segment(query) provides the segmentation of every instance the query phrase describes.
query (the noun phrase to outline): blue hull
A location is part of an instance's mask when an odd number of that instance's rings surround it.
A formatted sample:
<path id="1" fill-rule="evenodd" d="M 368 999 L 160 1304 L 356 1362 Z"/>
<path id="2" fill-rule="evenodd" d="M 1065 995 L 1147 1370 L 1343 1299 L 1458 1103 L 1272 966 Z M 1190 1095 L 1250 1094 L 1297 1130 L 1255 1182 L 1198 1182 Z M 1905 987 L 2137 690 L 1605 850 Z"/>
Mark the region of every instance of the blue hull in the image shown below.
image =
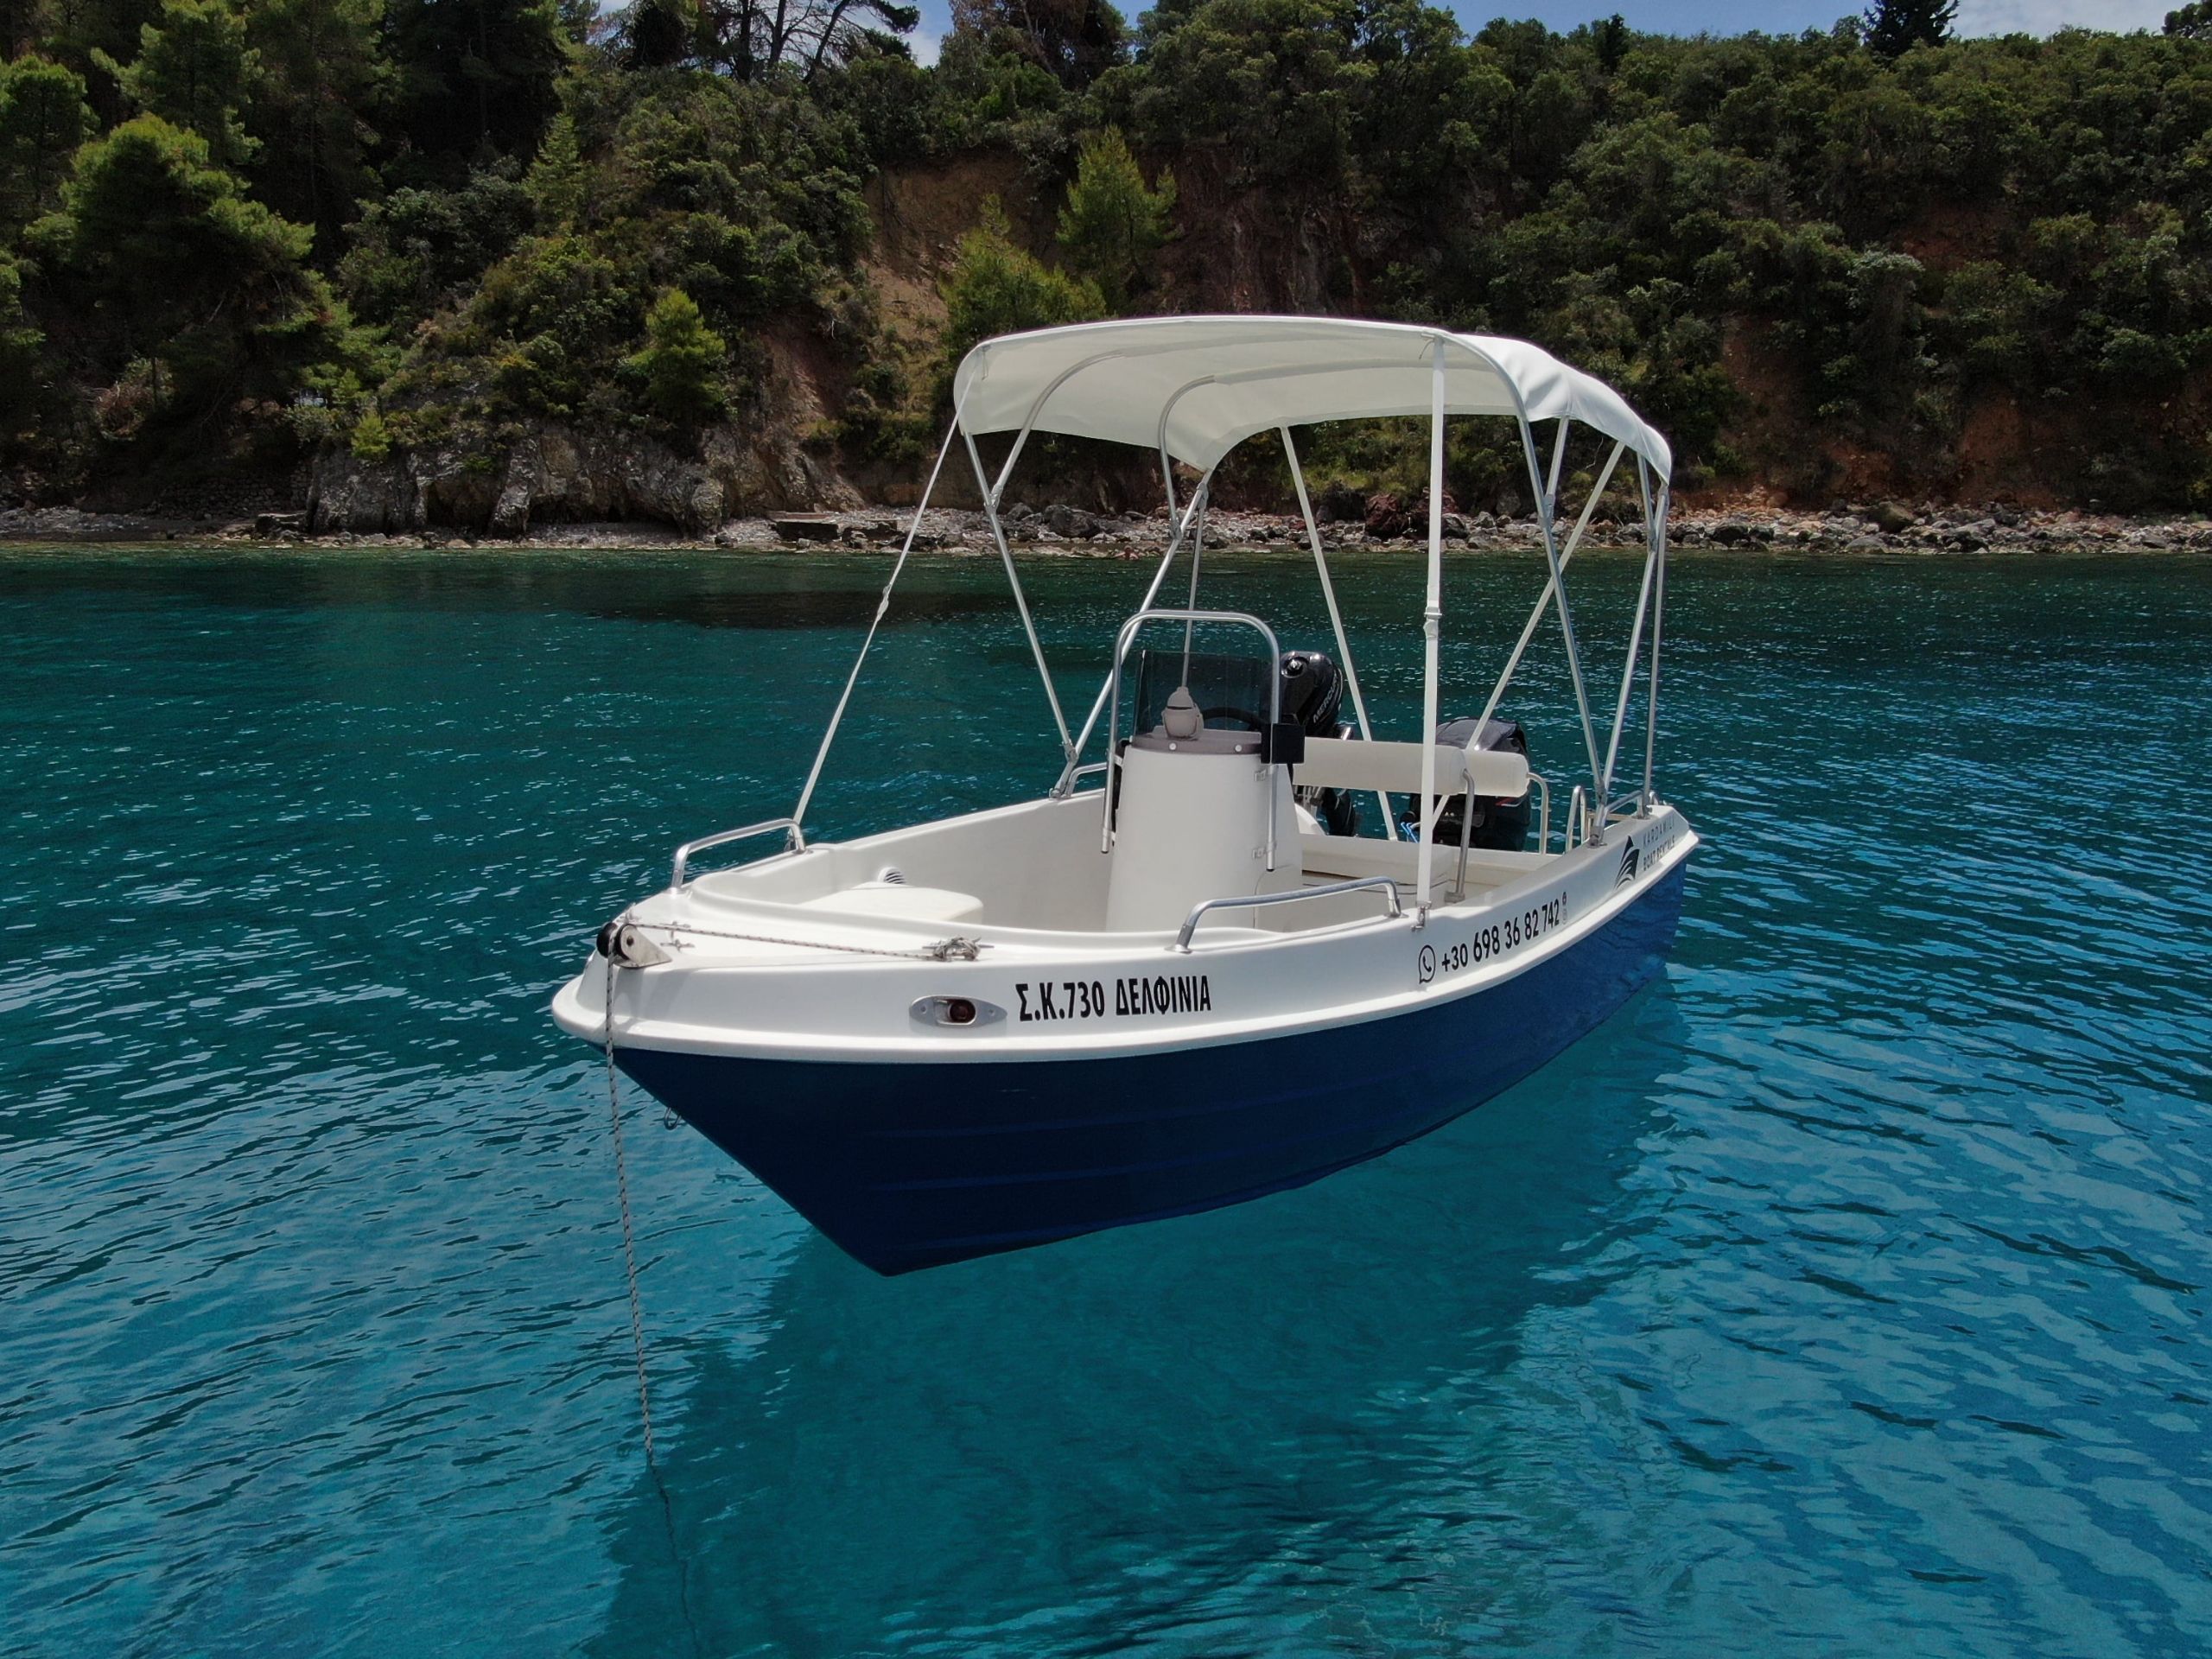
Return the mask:
<path id="1" fill-rule="evenodd" d="M 1685 868 L 1678 867 L 1599 932 L 1507 982 L 1454 1001 L 1383 1020 L 1274 1039 L 1108 1060 L 965 1065 L 895 1065 L 742 1059 L 639 1049 L 617 1051 L 624 1071 L 753 1173 L 849 1254 L 886 1275 L 1236 1203 L 1310 1182 L 1437 1128 L 1535 1071 L 1612 1014 L 1662 968 L 1679 922 Z"/>

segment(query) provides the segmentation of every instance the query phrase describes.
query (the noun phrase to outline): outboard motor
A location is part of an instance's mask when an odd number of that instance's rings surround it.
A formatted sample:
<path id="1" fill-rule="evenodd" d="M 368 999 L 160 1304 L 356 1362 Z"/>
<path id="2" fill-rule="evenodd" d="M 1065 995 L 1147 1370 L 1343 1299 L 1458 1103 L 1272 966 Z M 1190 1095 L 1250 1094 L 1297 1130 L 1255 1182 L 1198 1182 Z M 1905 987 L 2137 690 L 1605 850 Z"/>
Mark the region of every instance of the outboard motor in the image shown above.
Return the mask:
<path id="1" fill-rule="evenodd" d="M 1285 721 L 1300 725 L 1307 735 L 1344 740 L 1355 734 L 1352 727 L 1339 721 L 1345 682 L 1341 671 L 1325 653 L 1309 651 L 1286 652 L 1280 659 L 1281 716 Z M 1300 788 L 1296 797 L 1330 836 L 1351 836 L 1357 832 L 1357 801 L 1351 791 L 1334 788 Z"/>
<path id="2" fill-rule="evenodd" d="M 1526 792 L 1513 800 L 1476 796 L 1472 801 L 1467 844 L 1473 849 L 1519 851 L 1526 848 L 1530 813 L 1530 794 Z M 1480 741 L 1472 747 L 1487 751 L 1510 751 L 1526 756 L 1529 752 L 1525 733 L 1518 721 L 1493 718 L 1484 726 Z M 1457 795 L 1446 798 L 1438 815 L 1431 839 L 1456 848 L 1460 843 L 1463 818 L 1471 810 L 1467 797 Z M 1465 748 L 1477 725 L 1471 716 L 1446 721 L 1436 729 L 1435 743 Z M 1418 824 L 1407 824 L 1408 836 L 1417 833 Z"/>

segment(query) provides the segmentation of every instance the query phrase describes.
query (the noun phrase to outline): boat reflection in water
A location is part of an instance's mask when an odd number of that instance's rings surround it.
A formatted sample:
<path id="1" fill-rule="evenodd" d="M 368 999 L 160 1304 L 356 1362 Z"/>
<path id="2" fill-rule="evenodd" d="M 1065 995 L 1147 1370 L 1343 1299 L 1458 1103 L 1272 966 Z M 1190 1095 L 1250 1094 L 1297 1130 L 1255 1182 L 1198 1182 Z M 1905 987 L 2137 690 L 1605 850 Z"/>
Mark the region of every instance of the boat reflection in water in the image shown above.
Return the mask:
<path id="1" fill-rule="evenodd" d="M 1533 1081 L 1396 1155 L 1268 1202 L 946 1269 L 921 1282 L 876 1280 L 815 1236 L 804 1237 L 741 1345 L 701 1309 L 693 1341 L 662 1340 L 659 1446 L 683 1568 L 680 1587 L 660 1497 L 644 1473 L 612 1524 L 620 1582 L 594 1654 L 645 1653 L 688 1618 L 706 1653 L 1084 1652 L 1163 1638 L 1177 1651 L 1257 1651 L 1293 1635 L 1391 1646 L 1378 1607 L 1415 1633 L 1538 1594 L 1549 1560 L 1634 1546 L 1635 1514 L 1605 1513 L 1603 1538 L 1555 1470 L 1546 1373 L 1543 1322 L 1605 1291 L 1652 1199 L 1633 1185 L 1640 1140 L 1667 1128 L 1663 1075 L 1681 1048 L 1681 1014 L 1662 985 Z"/>

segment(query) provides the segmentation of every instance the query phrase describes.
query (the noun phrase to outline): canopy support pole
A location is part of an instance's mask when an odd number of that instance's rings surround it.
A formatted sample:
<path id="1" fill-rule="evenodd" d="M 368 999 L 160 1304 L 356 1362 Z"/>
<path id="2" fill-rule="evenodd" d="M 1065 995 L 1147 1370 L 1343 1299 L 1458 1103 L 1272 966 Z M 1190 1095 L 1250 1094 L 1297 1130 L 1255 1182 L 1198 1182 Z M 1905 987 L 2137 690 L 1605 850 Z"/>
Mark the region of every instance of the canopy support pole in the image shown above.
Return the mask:
<path id="1" fill-rule="evenodd" d="M 1643 780 L 1643 809 L 1648 815 L 1657 803 L 1654 781 L 1660 677 L 1660 652 L 1668 550 L 1666 526 L 1671 484 L 1662 480 L 1655 499 L 1649 486 L 1648 466 L 1640 455 L 1637 465 L 1647 510 L 1647 529 L 1656 558 L 1649 677 L 1647 687 L 1647 726 Z"/>
<path id="2" fill-rule="evenodd" d="M 1657 553 L 1647 537 L 1647 549 L 1638 599 L 1625 658 L 1611 735 L 1607 747 L 1604 776 L 1598 792 L 1600 812 L 1607 810 L 1611 798 L 1611 787 L 1624 727 L 1634 677 L 1641 651 L 1643 630 L 1652 594 Z"/>
<path id="3" fill-rule="evenodd" d="M 803 832 L 800 829 L 852 694 L 890 602 L 892 593 L 910 555 L 954 436 L 959 429 L 959 413 L 956 411 L 926 481 L 900 549 L 852 668 L 836 705 L 791 815 L 792 825 L 786 843 L 798 842 Z"/>
<path id="4" fill-rule="evenodd" d="M 1210 467 L 1201 479 L 1179 520 L 1175 524 L 1165 554 L 1137 609 L 1148 610 L 1153 607 L 1184 539 L 1194 522 L 1201 493 L 1210 486 L 1212 472 Z M 1104 709 L 1115 680 L 1111 667 L 1095 699 L 1084 723 L 1071 748 L 1060 776 L 1049 794 L 1052 798 L 1067 798 L 1072 792 L 1077 764 Z"/>
<path id="5" fill-rule="evenodd" d="M 1547 492 L 1550 514 L 1555 518 L 1558 513 L 1561 478 L 1570 427 L 1570 416 L 1560 417 L 1548 475 Z"/>
<path id="6" fill-rule="evenodd" d="M 1478 734 L 1496 712 L 1533 639 L 1555 590 L 1549 576 L 1484 709 L 1476 728 Z M 1573 559 L 1625 446 L 1616 442 L 1559 558 L 1561 569 Z"/>
<path id="7" fill-rule="evenodd" d="M 1057 729 L 1065 760 L 1071 761 L 1073 752 L 1067 725 L 997 511 L 998 489 L 989 483 L 973 435 L 963 429 L 962 433 L 973 467 L 989 528 L 1002 561 Z"/>
<path id="8" fill-rule="evenodd" d="M 1192 547 L 1187 609 L 1195 611 L 1197 607 L 1206 513 L 1210 500 L 1210 476 L 1192 497 L 1198 511 L 1191 541 Z M 1189 682 L 1194 622 L 1186 617 L 1180 683 L 1186 688 Z"/>
<path id="9" fill-rule="evenodd" d="M 1591 716 L 1589 700 L 1573 628 L 1570 607 L 1549 500 L 1542 495 L 1543 476 L 1531 429 L 1524 416 L 1520 423 L 1523 450 L 1532 489 L 1539 493 L 1539 523 L 1555 599 L 1593 786 L 1601 789 L 1603 772 Z M 1599 821 L 1592 840 L 1603 840 L 1603 816 L 1601 802 Z M 1564 434 L 1557 453 L 1564 454 Z"/>
<path id="10" fill-rule="evenodd" d="M 1436 799 L 1436 747 L 1434 738 L 1439 719 L 1442 519 L 1442 503 L 1445 474 L 1445 415 L 1446 374 L 1444 341 L 1440 339 L 1432 346 L 1430 461 L 1427 576 L 1423 620 L 1424 652 L 1423 719 L 1421 732 L 1421 795 L 1415 817 L 1418 829 L 1416 930 L 1425 925 L 1429 908 L 1433 857 L 1433 827 L 1440 804 Z"/>
<path id="11" fill-rule="evenodd" d="M 995 507 L 1012 474 L 1046 402 L 1071 378 L 1086 369 L 1107 359 L 1109 354 L 1098 354 L 1084 359 L 1062 371 L 1036 396 L 1016 433 L 995 483 L 984 484 L 979 459 L 976 463 L 979 486 L 983 490 L 987 509 Z M 974 449 L 972 436 L 969 442 L 971 454 Z"/>
<path id="12" fill-rule="evenodd" d="M 1320 537 L 1290 427 L 1279 428 L 1332 626 L 1333 637 L 1353 706 L 1357 728 L 1362 741 L 1372 741 L 1372 732 Z M 1398 839 L 1398 832 L 1387 793 L 1376 792 L 1387 839 Z"/>

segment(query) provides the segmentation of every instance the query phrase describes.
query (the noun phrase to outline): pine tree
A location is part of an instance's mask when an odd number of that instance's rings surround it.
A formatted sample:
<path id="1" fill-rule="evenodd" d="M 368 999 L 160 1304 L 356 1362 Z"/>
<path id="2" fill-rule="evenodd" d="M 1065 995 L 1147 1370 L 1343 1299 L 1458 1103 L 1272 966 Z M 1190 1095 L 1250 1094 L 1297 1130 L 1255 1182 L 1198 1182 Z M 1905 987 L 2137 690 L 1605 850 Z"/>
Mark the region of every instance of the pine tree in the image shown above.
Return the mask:
<path id="1" fill-rule="evenodd" d="M 248 36 L 257 52 L 261 73 L 248 120 L 268 142 L 255 175 L 257 185 L 278 210 L 304 219 L 332 239 L 372 185 L 366 155 L 377 138 L 372 122 L 383 113 L 394 79 L 382 47 L 384 0 L 255 0 L 247 15 Z"/>
<path id="2" fill-rule="evenodd" d="M 1139 166 L 1118 129 L 1109 128 L 1082 149 L 1077 176 L 1058 220 L 1058 238 L 1072 267 L 1094 279 L 1109 307 L 1120 309 L 1143 275 L 1146 263 L 1167 238 L 1177 191 L 1173 175 L 1163 169 L 1155 186 L 1148 188 Z"/>
<path id="3" fill-rule="evenodd" d="M 645 378 L 648 397 L 659 414 L 679 424 L 696 423 L 719 413 L 724 402 L 719 378 L 727 352 L 724 339 L 708 327 L 696 302 L 680 288 L 664 289 L 646 314 L 646 347 L 627 360 Z"/>
<path id="4" fill-rule="evenodd" d="M 86 103 L 86 83 L 75 72 L 39 56 L 27 55 L 12 62 L 0 62 L 0 221 L 27 222 L 48 204 L 67 173 L 70 156 L 93 130 L 93 118 Z"/>
<path id="5" fill-rule="evenodd" d="M 574 119 L 565 110 L 555 117 L 525 179 L 525 188 L 531 198 L 538 226 L 543 231 L 574 229 L 582 213 L 585 193 L 586 173 Z"/>
<path id="6" fill-rule="evenodd" d="M 104 52 L 94 52 L 94 60 L 117 77 L 124 92 L 140 109 L 205 139 L 211 158 L 219 167 L 233 168 L 251 158 L 260 146 L 245 132 L 238 117 L 259 74 L 259 55 L 248 46 L 245 23 L 225 0 L 165 0 L 156 22 L 141 26 L 139 55 L 125 67 Z"/>
<path id="7" fill-rule="evenodd" d="M 1871 51 L 1885 59 L 1894 59 L 1915 45 L 1940 46 L 1948 41 L 1957 8 L 1957 0 L 1878 0 L 1864 13 L 1865 40 Z"/>
<path id="8" fill-rule="evenodd" d="M 281 218 L 247 196 L 239 180 L 213 164 L 207 140 L 154 115 L 141 115 L 79 149 L 60 207 L 33 227 L 33 247 L 101 325 L 109 363 L 148 360 L 156 403 L 175 405 L 178 416 L 205 414 L 245 397 L 286 398 L 316 363 L 332 355 L 349 322 L 322 277 L 305 266 L 313 232 Z"/>

